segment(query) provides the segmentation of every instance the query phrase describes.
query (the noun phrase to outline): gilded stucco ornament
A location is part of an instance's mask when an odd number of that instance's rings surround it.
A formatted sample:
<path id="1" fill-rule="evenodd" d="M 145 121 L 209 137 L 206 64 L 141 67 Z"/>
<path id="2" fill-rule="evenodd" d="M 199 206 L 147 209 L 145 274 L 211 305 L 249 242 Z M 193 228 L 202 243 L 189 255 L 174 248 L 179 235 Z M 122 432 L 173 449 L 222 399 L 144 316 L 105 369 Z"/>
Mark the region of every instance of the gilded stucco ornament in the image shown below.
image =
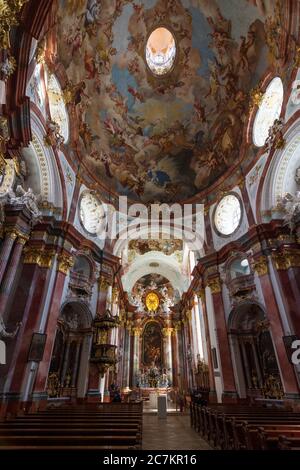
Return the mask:
<path id="1" fill-rule="evenodd" d="M 261 105 L 264 95 L 264 94 L 261 90 L 260 86 L 257 86 L 250 91 L 250 101 L 249 108 L 252 112 L 255 107 L 259 107 Z"/>
<path id="2" fill-rule="evenodd" d="M 99 278 L 99 282 L 100 290 L 101 290 L 106 292 L 110 286 L 111 285 L 109 281 L 106 277 L 102 276 Z"/>
<path id="3" fill-rule="evenodd" d="M 265 256 L 261 256 L 255 260 L 254 261 L 254 270 L 257 272 L 258 276 L 263 276 L 267 274 L 268 272 L 268 265 Z"/>
<path id="4" fill-rule="evenodd" d="M 211 278 L 213 279 L 208 279 L 207 284 L 207 286 L 211 289 L 211 293 L 214 294 L 220 293 L 222 290 L 221 282 L 219 278 Z"/>
<path id="5" fill-rule="evenodd" d="M 10 46 L 10 40 L 9 36 L 11 28 L 19 24 L 19 14 L 22 8 L 29 0 L 0 0 L 0 49 L 8 49 Z"/>
<path id="6" fill-rule="evenodd" d="M 286 270 L 293 267 L 299 267 L 300 265 L 300 252 L 284 252 L 286 251 L 279 253 L 274 253 L 272 254 L 272 258 L 275 264 L 276 269 L 279 270 Z"/>
<path id="7" fill-rule="evenodd" d="M 67 275 L 69 271 L 74 265 L 74 259 L 72 255 L 65 253 L 58 255 L 58 259 L 57 270 L 62 273 L 66 275 Z"/>
<path id="8" fill-rule="evenodd" d="M 24 259 L 24 264 L 36 264 L 41 267 L 50 269 L 49 268 L 51 267 L 53 259 L 55 255 L 55 250 L 50 250 L 44 251 L 43 248 L 39 247 L 27 247 L 24 251 L 25 254 Z"/>
<path id="9" fill-rule="evenodd" d="M 173 332 L 173 328 L 171 327 L 167 327 L 162 329 L 162 333 L 164 337 L 169 337 L 171 336 Z"/>

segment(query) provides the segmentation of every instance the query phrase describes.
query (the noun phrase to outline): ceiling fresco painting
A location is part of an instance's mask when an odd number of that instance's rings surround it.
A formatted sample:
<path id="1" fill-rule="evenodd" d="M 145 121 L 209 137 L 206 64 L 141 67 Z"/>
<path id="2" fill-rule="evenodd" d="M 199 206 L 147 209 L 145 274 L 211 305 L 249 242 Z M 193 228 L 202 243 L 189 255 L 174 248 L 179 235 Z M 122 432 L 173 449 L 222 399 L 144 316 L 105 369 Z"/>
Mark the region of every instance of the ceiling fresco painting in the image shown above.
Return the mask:
<path id="1" fill-rule="evenodd" d="M 181 201 L 196 195 L 210 186 L 239 160 L 244 125 L 248 116 L 250 92 L 264 75 L 276 54 L 276 46 L 270 30 L 279 12 L 275 1 L 238 0 L 58 0 L 56 60 L 68 78 L 64 90 L 66 102 L 75 102 L 76 116 L 79 121 L 79 141 L 69 143 L 84 157 L 82 161 L 87 173 L 111 191 L 145 202 L 162 201 L 166 202 Z M 147 40 L 156 28 L 166 28 L 170 33 L 168 47 L 161 50 L 172 58 L 172 66 L 164 73 L 159 75 L 152 72 L 146 61 Z M 157 45 L 151 51 L 155 61 L 160 49 Z"/>

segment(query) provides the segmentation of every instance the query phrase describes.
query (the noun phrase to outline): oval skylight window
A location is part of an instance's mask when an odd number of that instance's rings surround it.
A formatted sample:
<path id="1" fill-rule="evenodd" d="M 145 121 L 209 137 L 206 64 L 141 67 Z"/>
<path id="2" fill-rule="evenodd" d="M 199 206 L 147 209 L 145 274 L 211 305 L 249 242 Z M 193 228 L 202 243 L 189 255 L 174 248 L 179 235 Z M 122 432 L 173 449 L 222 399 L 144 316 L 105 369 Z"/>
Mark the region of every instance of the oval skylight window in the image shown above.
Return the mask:
<path id="1" fill-rule="evenodd" d="M 265 145 L 266 140 L 268 136 L 269 130 L 273 125 L 276 119 L 279 119 L 281 112 L 284 94 L 282 82 L 279 77 L 275 77 L 270 83 L 267 88 L 262 100 L 256 115 L 253 128 L 253 142 L 257 147 L 261 147 Z"/>
<path id="2" fill-rule="evenodd" d="M 220 201 L 216 208 L 215 213 L 214 219 L 215 227 L 220 234 L 227 236 L 232 234 L 238 227 L 240 223 L 242 214 L 240 200 L 233 194 L 229 194 L 224 197 Z"/>
<path id="3" fill-rule="evenodd" d="M 163 75 L 169 72 L 172 68 L 175 60 L 176 54 L 176 45 L 174 37 L 171 32 L 167 29 L 163 27 L 159 27 L 154 30 L 150 35 L 147 42 L 146 49 L 146 60 L 149 67 L 153 74 L 158 75 Z"/>

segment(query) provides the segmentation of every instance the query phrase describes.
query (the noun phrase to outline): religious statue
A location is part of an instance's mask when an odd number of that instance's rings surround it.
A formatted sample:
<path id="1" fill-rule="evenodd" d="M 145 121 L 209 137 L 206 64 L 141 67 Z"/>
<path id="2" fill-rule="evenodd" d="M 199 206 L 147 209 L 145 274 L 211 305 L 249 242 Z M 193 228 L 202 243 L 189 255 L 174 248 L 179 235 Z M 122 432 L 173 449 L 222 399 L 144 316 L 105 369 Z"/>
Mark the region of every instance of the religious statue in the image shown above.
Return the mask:
<path id="1" fill-rule="evenodd" d="M 300 167 L 298 167 L 295 172 L 295 180 L 298 185 L 300 185 Z"/>
<path id="2" fill-rule="evenodd" d="M 6 338 L 15 338 L 18 332 L 20 327 L 22 324 L 21 322 L 17 323 L 17 325 L 14 331 L 9 333 L 6 329 L 3 318 L 0 315 L 0 339 L 1 337 Z"/>
<path id="3" fill-rule="evenodd" d="M 57 372 L 53 372 L 49 374 L 48 378 L 47 391 L 48 395 L 50 398 L 54 398 L 58 396 L 59 394 L 59 390 L 60 384 Z"/>
<path id="4" fill-rule="evenodd" d="M 15 192 L 11 190 L 8 195 L 9 202 L 13 205 L 24 205 L 32 213 L 33 217 L 37 219 L 42 215 L 38 207 L 38 203 L 40 202 L 41 197 L 34 194 L 32 188 L 28 188 L 28 190 L 24 190 L 24 188 L 20 185 L 18 185 Z"/>
<path id="5" fill-rule="evenodd" d="M 282 130 L 284 126 L 284 121 L 281 119 L 276 119 L 273 124 L 270 128 L 268 132 L 268 136 L 265 143 L 266 149 L 268 151 L 272 150 L 273 144 L 275 144 L 275 148 L 279 149 L 284 147 L 285 143 L 285 141 L 283 135 Z"/>
<path id="6" fill-rule="evenodd" d="M 76 313 L 69 315 L 67 319 L 66 318 L 66 323 L 71 330 L 76 330 L 79 326 L 79 318 L 77 313 Z"/>
<path id="7" fill-rule="evenodd" d="M 65 388 L 69 388 L 71 383 L 71 373 L 72 372 L 68 371 L 65 378 L 64 386 Z"/>
<path id="8" fill-rule="evenodd" d="M 59 148 L 64 142 L 64 138 L 61 134 L 61 132 L 60 125 L 51 119 L 47 121 L 46 134 L 45 138 L 44 136 L 44 141 L 47 146 L 51 146 L 55 148 Z"/>
<path id="9" fill-rule="evenodd" d="M 295 216 L 299 214 L 300 212 L 300 191 L 296 191 L 295 195 L 289 194 L 291 193 L 286 193 L 286 195 L 278 199 L 278 208 L 282 210 L 285 214 L 284 218 L 284 222 L 289 225 L 290 229 L 293 230 L 294 228 L 294 222 Z"/>
<path id="10" fill-rule="evenodd" d="M 295 80 L 292 86 L 291 99 L 293 105 L 298 106 L 300 103 L 300 80 Z"/>

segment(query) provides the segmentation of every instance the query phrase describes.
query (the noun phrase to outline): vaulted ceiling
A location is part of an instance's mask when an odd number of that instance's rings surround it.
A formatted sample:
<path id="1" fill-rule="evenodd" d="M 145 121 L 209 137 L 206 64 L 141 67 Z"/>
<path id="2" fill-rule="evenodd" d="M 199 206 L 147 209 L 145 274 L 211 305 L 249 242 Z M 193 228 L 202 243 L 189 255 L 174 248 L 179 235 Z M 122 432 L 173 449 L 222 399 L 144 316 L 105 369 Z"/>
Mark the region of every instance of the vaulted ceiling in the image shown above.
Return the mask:
<path id="1" fill-rule="evenodd" d="M 82 160 L 83 176 L 96 181 L 110 191 L 144 202 L 163 201 L 183 201 L 208 189 L 223 175 L 230 172 L 246 156 L 241 150 L 245 126 L 248 122 L 250 92 L 264 76 L 279 54 L 277 44 L 282 2 L 270 0 L 57 0 L 56 25 L 50 36 L 55 39 L 53 49 L 54 68 L 63 86 L 66 102 L 75 103 L 71 123 L 77 122 L 77 131 L 73 131 L 69 146 L 73 156 Z M 176 54 L 170 68 L 165 75 L 155 75 L 146 62 L 146 47 L 149 36 L 157 27 L 167 28 L 175 40 Z M 159 44 L 153 42 L 151 51 L 159 50 Z M 170 36 L 168 45 L 162 53 L 171 48 Z"/>

